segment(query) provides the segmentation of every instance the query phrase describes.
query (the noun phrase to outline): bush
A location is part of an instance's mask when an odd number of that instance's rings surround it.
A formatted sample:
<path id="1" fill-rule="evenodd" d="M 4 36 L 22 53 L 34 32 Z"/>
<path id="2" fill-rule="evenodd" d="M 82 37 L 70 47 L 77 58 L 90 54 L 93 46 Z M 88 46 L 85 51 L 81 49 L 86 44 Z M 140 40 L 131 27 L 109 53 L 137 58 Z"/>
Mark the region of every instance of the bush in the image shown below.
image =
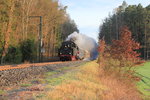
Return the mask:
<path id="1" fill-rule="evenodd" d="M 1 63 L 2 51 L 4 49 L 0 48 L 0 61 Z"/>
<path id="2" fill-rule="evenodd" d="M 130 30 L 129 31 L 128 27 L 124 26 L 126 27 L 121 28 L 120 35 L 121 33 L 120 38 L 119 40 L 113 40 L 112 43 L 110 50 L 111 54 L 114 59 L 118 59 L 121 63 L 120 62 L 120 67 L 124 67 L 131 64 L 132 67 L 132 64 L 131 63 L 129 64 L 125 63 L 127 62 L 132 62 L 134 64 L 138 62 L 139 60 L 140 62 L 140 57 L 139 59 L 140 54 L 136 51 L 139 50 L 141 48 L 140 44 L 137 42 L 132 38 L 132 34 Z"/>
<path id="3" fill-rule="evenodd" d="M 21 63 L 22 59 L 22 55 L 19 47 L 11 46 L 9 46 L 8 51 L 8 52 L 4 58 L 5 63 Z"/>
<path id="4" fill-rule="evenodd" d="M 31 61 L 29 62 L 33 61 L 33 60 L 36 55 L 36 51 L 35 44 L 33 40 L 28 39 L 28 40 L 23 41 L 21 44 L 20 48 L 21 48 L 22 55 L 22 59 L 23 63 L 25 61 Z"/>
<path id="5" fill-rule="evenodd" d="M 132 38 L 132 34 L 128 29 L 126 26 L 122 28 L 120 32 L 120 39 L 118 40 L 113 40 L 111 45 L 109 46 L 106 45 L 104 39 L 100 40 L 100 44 L 99 51 L 100 55 L 99 56 L 99 62 L 98 60 L 101 69 L 107 74 L 110 75 L 112 75 L 112 73 L 116 74 L 118 76 L 119 74 L 120 78 L 123 74 L 123 78 L 125 74 L 125 76 L 134 76 L 134 68 L 131 68 L 135 65 L 140 61 L 140 57 L 139 59 L 140 54 L 136 51 L 139 49 L 140 49 L 140 44 L 133 40 Z"/>

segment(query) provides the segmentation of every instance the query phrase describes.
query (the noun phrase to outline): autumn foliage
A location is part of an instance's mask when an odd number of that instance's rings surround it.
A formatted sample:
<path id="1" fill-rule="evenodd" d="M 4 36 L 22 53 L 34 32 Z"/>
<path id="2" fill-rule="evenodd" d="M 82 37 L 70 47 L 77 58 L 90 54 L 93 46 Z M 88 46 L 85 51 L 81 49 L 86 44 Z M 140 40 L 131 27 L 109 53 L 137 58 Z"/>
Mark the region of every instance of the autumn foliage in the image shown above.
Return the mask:
<path id="1" fill-rule="evenodd" d="M 130 62 L 131 65 L 136 63 L 141 59 L 139 58 L 140 54 L 136 51 L 139 49 L 140 49 L 140 44 L 138 43 L 134 40 L 133 41 L 132 34 L 129 30 L 128 27 L 125 26 L 121 28 L 120 33 L 120 39 L 118 40 L 114 40 L 113 39 L 112 44 L 111 46 L 107 46 L 107 50 L 106 47 L 106 45 L 104 39 L 100 40 L 100 44 L 99 51 L 100 53 L 99 60 L 107 59 L 110 58 L 120 62 L 119 67 L 130 67 L 125 65 L 127 64 L 124 63 Z M 99 61 L 100 63 L 105 61 Z"/>
<path id="2" fill-rule="evenodd" d="M 133 40 L 132 38 L 132 34 L 129 30 L 128 27 L 124 26 L 126 27 L 121 28 L 120 35 L 121 33 L 120 38 L 119 40 L 115 40 L 111 41 L 113 42 L 110 49 L 110 52 L 113 58 L 116 59 L 123 61 L 129 61 L 133 63 L 137 63 L 140 59 L 139 57 L 140 55 L 136 50 L 140 49 L 140 44 Z"/>
<path id="3" fill-rule="evenodd" d="M 104 95 L 104 100 L 110 100 L 111 97 L 111 100 L 119 100 L 122 98 L 124 98 L 124 100 L 141 100 L 140 95 L 135 85 L 135 82 L 140 80 L 140 78 L 136 76 L 135 75 L 135 71 L 133 67 L 135 64 L 136 63 L 140 61 L 139 55 L 141 55 L 136 51 L 140 48 L 140 44 L 136 42 L 132 39 L 132 34 L 129 30 L 128 27 L 122 27 L 120 31 L 120 36 L 119 40 L 113 40 L 111 45 L 106 45 L 104 38 L 103 40 L 102 38 L 99 42 L 100 45 L 98 51 L 99 49 L 99 54 L 100 54 L 98 59 L 99 67 L 99 76 L 102 83 L 109 87 L 110 91 L 105 97 Z"/>
<path id="4" fill-rule="evenodd" d="M 101 71 L 105 71 L 103 72 L 108 75 L 112 75 L 113 72 L 116 76 L 124 76 L 128 77 L 129 76 L 134 77 L 134 72 L 135 72 L 132 67 L 139 62 L 140 62 L 140 54 L 136 51 L 140 48 L 140 44 L 133 40 L 132 38 L 132 34 L 129 30 L 128 27 L 125 26 L 121 28 L 120 32 L 120 36 L 119 40 L 113 40 L 111 45 L 106 45 L 104 39 L 100 40 L 99 53 L 100 54 L 98 60 L 98 61 Z"/>
<path id="5" fill-rule="evenodd" d="M 101 66 L 105 66 L 104 63 L 105 62 L 104 58 L 105 52 L 104 54 L 106 45 L 104 39 L 103 39 L 99 41 L 99 45 L 100 45 L 98 49 L 98 50 L 100 53 L 98 60 L 99 65 Z"/>

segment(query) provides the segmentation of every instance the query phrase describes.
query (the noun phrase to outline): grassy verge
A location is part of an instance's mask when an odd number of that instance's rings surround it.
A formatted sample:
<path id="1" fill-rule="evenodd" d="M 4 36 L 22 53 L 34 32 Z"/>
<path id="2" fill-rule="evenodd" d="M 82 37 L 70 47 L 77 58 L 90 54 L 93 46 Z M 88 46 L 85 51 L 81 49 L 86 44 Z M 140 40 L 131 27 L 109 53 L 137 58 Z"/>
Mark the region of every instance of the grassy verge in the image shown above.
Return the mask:
<path id="1" fill-rule="evenodd" d="M 47 88 L 51 89 L 46 93 L 47 94 L 43 97 L 39 99 L 46 100 L 111 100 L 140 100 L 139 97 L 139 95 L 136 89 L 135 84 L 121 80 L 117 77 L 110 76 L 106 76 L 103 72 L 100 74 L 100 68 L 96 61 L 93 61 L 79 67 L 75 68 L 71 71 L 61 75 L 59 77 L 49 78 L 47 75 L 46 82 L 47 84 L 48 82 Z M 51 75 L 50 72 L 49 75 Z"/>
<path id="2" fill-rule="evenodd" d="M 93 61 L 77 67 L 65 67 L 59 68 L 53 71 L 48 72 L 41 76 L 40 78 L 32 80 L 23 84 L 21 84 L 19 90 L 26 89 L 29 91 L 22 91 L 17 93 L 17 96 L 24 97 L 24 99 L 29 100 L 27 99 L 44 100 L 141 100 L 140 97 L 139 93 L 136 87 L 135 82 L 130 79 L 122 77 L 118 72 L 119 71 L 113 69 L 109 71 L 109 70 L 104 71 L 96 62 L 97 61 Z M 143 67 L 137 67 L 139 72 L 137 73 L 144 75 L 149 75 L 147 71 L 145 74 Z M 0 95 L 5 93 L 5 91 L 0 91 Z M 144 100 L 149 100 L 148 98 Z M 142 86 L 139 84 L 138 82 L 139 86 Z M 148 67 L 149 65 L 146 64 Z"/>
<path id="3" fill-rule="evenodd" d="M 150 100 L 150 62 L 147 62 L 137 68 L 137 72 L 138 76 L 142 77 L 141 78 L 141 81 L 137 83 L 137 86 L 139 90 L 143 95 L 144 96 L 144 100 Z"/>
<path id="4" fill-rule="evenodd" d="M 79 67 L 75 68 L 71 71 L 56 78 L 48 79 L 47 79 L 49 84 L 49 88 L 53 89 L 47 92 L 47 96 L 42 99 L 47 100 L 100 100 L 102 97 L 102 92 L 106 90 L 107 90 L 106 86 L 102 85 L 99 78 L 98 68 L 98 64 L 94 62 L 89 62 L 91 63 L 88 63 Z M 77 71 L 74 71 L 75 70 Z"/>

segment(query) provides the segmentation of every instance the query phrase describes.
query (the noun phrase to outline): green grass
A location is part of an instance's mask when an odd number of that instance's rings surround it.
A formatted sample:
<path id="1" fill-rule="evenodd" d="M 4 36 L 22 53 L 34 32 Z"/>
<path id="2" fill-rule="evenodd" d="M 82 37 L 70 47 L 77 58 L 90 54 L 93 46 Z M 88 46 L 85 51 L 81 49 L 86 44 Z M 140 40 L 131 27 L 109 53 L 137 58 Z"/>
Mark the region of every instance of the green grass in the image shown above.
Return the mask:
<path id="1" fill-rule="evenodd" d="M 72 67 L 63 67 L 58 69 L 57 68 L 56 72 L 60 72 L 66 70 L 72 69 Z"/>
<path id="2" fill-rule="evenodd" d="M 142 65 L 138 67 L 137 68 L 136 72 L 139 74 L 137 75 L 141 77 L 141 81 L 137 83 L 137 86 L 139 90 L 144 96 L 145 99 L 143 100 L 150 100 L 150 62 L 147 62 Z"/>
<path id="3" fill-rule="evenodd" d="M 48 73 L 47 71 L 46 76 L 51 76 L 57 74 L 59 72 L 53 71 L 49 72 Z"/>
<path id="4" fill-rule="evenodd" d="M 21 84 L 21 87 L 27 87 L 32 86 L 32 84 Z"/>
<path id="5" fill-rule="evenodd" d="M 61 83 L 66 81 L 67 80 L 75 79 L 74 78 L 74 73 L 77 71 L 73 72 L 75 71 L 70 71 L 73 70 L 80 68 L 78 67 L 79 68 L 73 67 L 64 67 L 60 68 L 52 72 L 47 72 L 45 75 L 46 79 L 45 77 L 45 82 L 52 86 L 58 85 L 61 84 Z M 70 70 L 69 72 L 65 73 L 62 72 L 66 70 Z M 58 74 L 63 74 L 61 75 L 56 75 Z M 51 76 L 53 76 L 54 75 L 53 79 Z"/>
<path id="6" fill-rule="evenodd" d="M 46 83 L 47 83 L 53 86 L 58 85 L 67 80 L 72 79 L 73 79 L 73 74 L 71 73 L 66 73 L 66 74 L 56 77 L 52 78 L 48 77 L 46 79 Z"/>
<path id="7" fill-rule="evenodd" d="M 0 95 L 4 95 L 2 94 L 7 93 L 3 90 L 0 90 Z"/>
<path id="8" fill-rule="evenodd" d="M 47 95 L 43 94 L 40 94 L 35 97 L 37 98 L 41 98 Z"/>
<path id="9" fill-rule="evenodd" d="M 60 68 L 54 71 L 47 72 L 46 75 L 46 76 L 50 76 L 61 73 L 62 71 L 67 70 L 72 68 L 70 67 L 64 67 Z"/>

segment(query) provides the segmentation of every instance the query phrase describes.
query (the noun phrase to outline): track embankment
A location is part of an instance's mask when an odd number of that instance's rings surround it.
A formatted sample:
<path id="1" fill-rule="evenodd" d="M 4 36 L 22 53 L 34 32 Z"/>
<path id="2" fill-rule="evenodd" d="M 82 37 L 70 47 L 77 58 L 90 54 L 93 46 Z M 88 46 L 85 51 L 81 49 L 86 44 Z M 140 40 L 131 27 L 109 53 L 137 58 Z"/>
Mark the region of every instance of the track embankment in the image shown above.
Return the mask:
<path id="1" fill-rule="evenodd" d="M 38 77 L 42 75 L 46 72 L 51 71 L 53 71 L 60 68 L 61 67 L 73 67 L 78 66 L 85 63 L 84 61 L 75 61 L 71 62 L 57 62 L 45 63 L 29 64 L 12 65 L 2 66 L 0 66 L 0 87 L 7 86 L 16 85 L 26 80 L 27 79 L 33 79 Z"/>

